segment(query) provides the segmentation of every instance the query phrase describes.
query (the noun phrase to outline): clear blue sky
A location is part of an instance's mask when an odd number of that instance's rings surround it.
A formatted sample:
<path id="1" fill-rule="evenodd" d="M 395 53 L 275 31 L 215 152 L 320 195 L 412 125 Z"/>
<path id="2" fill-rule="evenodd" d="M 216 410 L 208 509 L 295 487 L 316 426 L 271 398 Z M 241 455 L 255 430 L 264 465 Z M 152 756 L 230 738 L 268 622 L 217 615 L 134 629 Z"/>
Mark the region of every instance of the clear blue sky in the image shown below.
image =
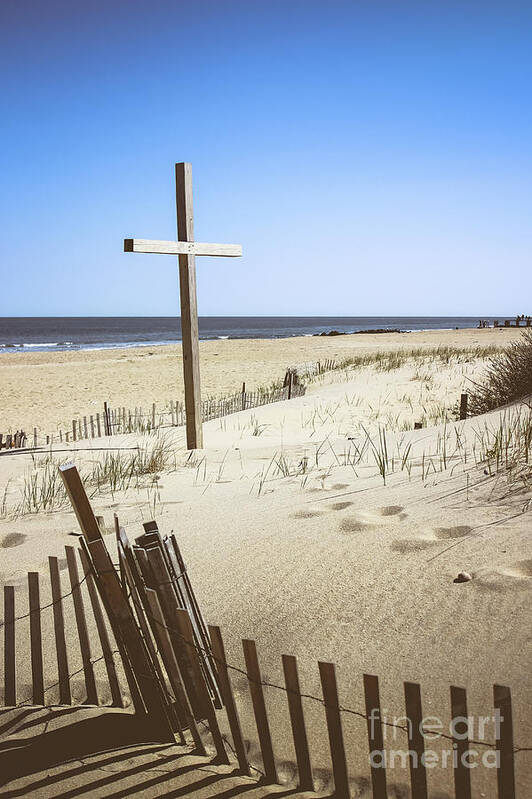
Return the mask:
<path id="1" fill-rule="evenodd" d="M 532 311 L 532 3 L 438 0 L 380 2 L 209 0 L 1 0 L 2 39 L 1 212 L 2 313 L 9 315 L 171 315 L 179 313 L 176 258 L 122 253 L 123 237 L 175 239 L 173 162 L 187 160 L 193 163 L 196 240 L 243 244 L 243 259 L 197 259 L 199 306 L 201 315 L 324 314 L 511 314 Z"/>

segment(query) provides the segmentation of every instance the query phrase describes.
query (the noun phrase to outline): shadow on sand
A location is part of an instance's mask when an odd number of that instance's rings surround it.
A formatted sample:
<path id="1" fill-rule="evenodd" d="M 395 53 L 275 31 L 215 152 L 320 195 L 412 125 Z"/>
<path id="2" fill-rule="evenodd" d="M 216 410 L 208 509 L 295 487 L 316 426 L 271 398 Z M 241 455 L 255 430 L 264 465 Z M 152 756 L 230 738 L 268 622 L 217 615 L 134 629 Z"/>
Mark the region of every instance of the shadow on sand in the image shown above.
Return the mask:
<path id="1" fill-rule="evenodd" d="M 162 743 L 147 733 L 145 723 L 130 713 L 113 709 L 61 707 L 57 708 L 21 708 L 0 712 L 0 797 L 43 797 L 58 799 L 72 799 L 79 796 L 92 796 L 122 799 L 133 796 L 170 798 L 185 797 L 228 799 L 239 796 L 253 798 L 297 796 L 297 791 L 280 786 L 262 786 L 254 780 L 239 776 L 234 766 L 220 766 L 212 758 L 193 755 L 191 747 Z"/>

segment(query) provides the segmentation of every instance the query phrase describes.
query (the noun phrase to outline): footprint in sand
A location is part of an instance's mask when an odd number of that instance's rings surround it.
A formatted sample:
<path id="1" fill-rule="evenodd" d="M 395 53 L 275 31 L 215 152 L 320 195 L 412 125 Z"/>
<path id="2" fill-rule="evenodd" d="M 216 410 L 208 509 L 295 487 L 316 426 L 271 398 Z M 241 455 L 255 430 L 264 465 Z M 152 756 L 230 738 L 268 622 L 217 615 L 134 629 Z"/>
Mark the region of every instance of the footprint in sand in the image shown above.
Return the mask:
<path id="1" fill-rule="evenodd" d="M 509 565 L 494 569 L 481 569 L 474 573 L 473 576 L 475 583 L 481 587 L 504 591 L 510 589 L 530 588 L 532 577 L 532 560 L 522 560 Z"/>
<path id="2" fill-rule="evenodd" d="M 17 533 L 12 533 L 5 536 L 0 543 L 0 547 L 5 548 L 11 548 L 20 546 L 25 540 L 27 536 L 23 534 Z"/>
<path id="3" fill-rule="evenodd" d="M 460 538 L 470 536 L 474 529 L 469 526 L 459 526 L 447 528 L 436 528 L 434 532 L 435 537 L 439 540 L 444 540 Z"/>
<path id="4" fill-rule="evenodd" d="M 461 525 L 455 527 L 443 528 L 436 528 L 416 538 L 402 539 L 392 542 L 391 547 L 392 551 L 398 552 L 402 554 L 410 552 L 414 552 L 432 548 L 441 544 L 442 541 L 464 538 L 470 536 L 473 532 L 473 528 L 469 526 Z"/>
<path id="5" fill-rule="evenodd" d="M 405 509 L 401 506 L 397 505 L 389 505 L 391 506 L 386 506 L 379 509 L 380 514 L 383 516 L 392 516 L 399 515 L 403 516 L 402 511 Z"/>
<path id="6" fill-rule="evenodd" d="M 291 516 L 291 518 L 296 519 L 306 519 L 320 516 L 323 513 L 320 511 L 303 510 L 295 512 Z"/>
<path id="7" fill-rule="evenodd" d="M 332 510 L 340 511 L 352 506 L 353 503 L 348 501 L 343 501 L 345 502 L 340 502 L 334 503 L 329 506 Z"/>
<path id="8" fill-rule="evenodd" d="M 368 523 L 354 518 L 344 519 L 340 524 L 340 528 L 341 532 L 349 534 L 352 533 L 358 533 L 372 529 L 374 525 Z"/>

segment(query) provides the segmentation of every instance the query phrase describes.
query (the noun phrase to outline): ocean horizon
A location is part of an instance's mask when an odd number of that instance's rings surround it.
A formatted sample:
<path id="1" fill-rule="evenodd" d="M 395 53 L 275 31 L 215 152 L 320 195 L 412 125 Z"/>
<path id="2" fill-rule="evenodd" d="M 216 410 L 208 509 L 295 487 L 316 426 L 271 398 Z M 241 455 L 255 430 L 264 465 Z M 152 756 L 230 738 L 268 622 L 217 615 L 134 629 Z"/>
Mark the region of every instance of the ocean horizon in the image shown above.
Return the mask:
<path id="1" fill-rule="evenodd" d="M 87 350 L 166 345 L 181 341 L 180 317 L 160 317 L 118 316 L 114 317 L 0 317 L 0 353 L 18 352 Z M 317 335 L 334 331 L 345 334 L 376 330 L 399 330 L 413 333 L 425 330 L 442 330 L 478 327 L 480 317 L 463 316 L 213 316 L 203 316 L 198 319 L 200 340 L 233 339 L 274 339 Z M 492 325 L 495 319 L 503 320 L 505 315 L 481 317 Z"/>

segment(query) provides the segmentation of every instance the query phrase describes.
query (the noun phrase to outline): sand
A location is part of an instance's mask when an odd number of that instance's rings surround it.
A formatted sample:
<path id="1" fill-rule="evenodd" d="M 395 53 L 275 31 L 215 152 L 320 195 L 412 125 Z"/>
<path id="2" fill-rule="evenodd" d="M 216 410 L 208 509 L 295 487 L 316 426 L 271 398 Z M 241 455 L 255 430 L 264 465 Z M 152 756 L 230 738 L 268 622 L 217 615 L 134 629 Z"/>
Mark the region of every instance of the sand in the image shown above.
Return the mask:
<path id="1" fill-rule="evenodd" d="M 244 412 L 205 424 L 205 450 L 187 461 L 181 428 L 166 434 L 175 454 L 175 468 L 162 474 L 158 484 L 93 498 L 93 506 L 111 528 L 115 511 L 132 537 L 139 533 L 141 522 L 155 516 L 163 533 L 175 532 L 188 564 L 189 572 L 207 620 L 222 626 L 229 662 L 242 667 L 241 638 L 256 639 L 264 680 L 282 684 L 281 653 L 297 654 L 303 691 L 320 697 L 317 660 L 336 662 L 342 706 L 363 710 L 362 673 L 379 675 L 382 707 L 388 718 L 403 716 L 403 681 L 420 683 L 425 714 L 449 720 L 449 685 L 467 687 L 470 715 L 489 714 L 494 683 L 511 686 L 514 710 L 514 741 L 517 746 L 532 745 L 530 658 L 530 592 L 532 585 L 531 489 L 526 483 L 511 486 L 505 474 L 490 476 L 471 454 L 482 429 L 499 424 L 500 412 L 457 424 L 441 424 L 441 412 L 455 404 L 469 378 L 479 378 L 484 365 L 471 360 L 466 363 L 407 365 L 387 373 L 368 368 L 321 378 L 301 398 Z M 28 569 L 46 571 L 48 554 L 64 557 L 63 547 L 76 541 L 68 534 L 78 528 L 69 508 L 54 513 L 1 519 L 2 579 L 22 591 Z M 233 364 L 232 347 L 254 347 L 264 355 L 257 382 L 291 362 L 309 361 L 366 346 L 363 336 L 281 342 L 207 342 Z M 370 796 L 364 720 L 345 714 L 343 720 L 353 795 Z M 285 696 L 271 687 L 265 692 L 282 779 L 289 785 L 294 774 Z M 305 700 L 313 760 L 322 792 L 330 791 L 331 781 L 323 708 L 315 701 Z M 395 346 L 499 341 L 506 331 L 455 332 L 394 337 Z M 0 456 L 0 492 L 9 480 L 7 503 L 14 503 L 33 464 L 28 455 Z M 394 464 L 384 483 L 370 451 L 358 464 L 355 455 L 369 433 L 375 443 L 381 427 L 387 427 L 387 447 Z M 245 680 L 235 675 L 234 686 L 253 763 L 261 764 Z M 519 795 L 528 796 L 532 787 L 532 765 L 529 752 L 515 755 Z M 495 770 L 473 770 L 473 796 L 496 797 Z M 429 796 L 452 796 L 452 771 L 436 769 L 429 772 Z M 96 353 L 85 374 L 115 372 L 122 353 Z M 82 470 L 104 457 L 100 451 L 73 451 L 56 457 L 73 458 Z M 389 773 L 389 783 L 403 796 L 409 775 L 398 766 Z M 158 795 L 186 789 L 163 772 L 157 785 Z M 152 357 L 168 367 L 174 356 L 165 351 L 141 359 L 152 370 Z M 219 793 L 248 790 L 232 780 L 221 784 Z M 141 438 L 121 435 L 108 444 L 131 446 Z M 55 356 L 44 368 L 57 381 L 60 369 Z M 471 573 L 473 580 L 459 585 L 452 581 L 461 570 Z M 86 795 L 110 796 L 95 780 Z M 470 454 L 466 462 L 456 449 L 457 438 Z M 424 416 L 424 429 L 412 431 L 413 423 Z M 408 445 L 411 472 L 402 462 Z M 43 625 L 45 638 L 51 636 L 50 620 Z M 31 795 L 53 796 L 51 788 Z"/>
<path id="2" fill-rule="evenodd" d="M 58 428 L 71 429 L 71 419 L 101 411 L 104 401 L 109 401 L 112 407 L 121 406 L 150 408 L 153 402 L 165 407 L 172 400 L 183 399 L 181 346 L 167 346 L 69 352 L 5 353 L 0 354 L 0 432 L 21 429 L 31 433 L 36 426 L 43 435 L 55 433 Z M 288 366 L 332 358 L 343 358 L 352 354 L 414 347 L 500 345 L 515 339 L 520 333 L 514 329 L 432 331 L 404 334 L 354 335 L 331 337 L 300 337 L 272 340 L 261 339 L 200 341 L 202 388 L 204 397 L 240 390 L 244 381 L 249 390 L 282 378 Z"/>

